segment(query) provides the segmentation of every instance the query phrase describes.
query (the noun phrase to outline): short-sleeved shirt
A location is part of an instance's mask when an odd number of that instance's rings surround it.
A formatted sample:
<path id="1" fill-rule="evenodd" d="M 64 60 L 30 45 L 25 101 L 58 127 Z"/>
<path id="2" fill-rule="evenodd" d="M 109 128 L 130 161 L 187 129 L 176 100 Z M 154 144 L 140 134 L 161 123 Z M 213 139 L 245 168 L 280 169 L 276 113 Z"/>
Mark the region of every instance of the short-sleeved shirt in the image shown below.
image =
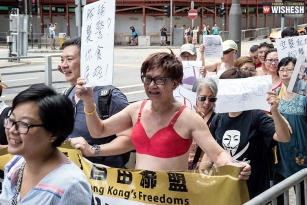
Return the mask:
<path id="1" fill-rule="evenodd" d="M 47 175 L 18 202 L 18 205 L 51 204 L 61 205 L 80 204 L 91 204 L 92 196 L 92 192 L 91 187 L 86 177 L 79 167 L 70 161 L 60 165 L 55 169 Z M 21 165 L 25 162 L 24 158 L 16 155 L 13 159 L 9 161 L 5 168 L 5 177 L 3 183 L 3 187 L 2 192 L 0 196 L 1 199 L 12 200 L 17 183 L 18 175 Z"/>
<path id="2" fill-rule="evenodd" d="M 54 27 L 49 26 L 51 27 L 49 27 L 49 32 L 50 38 L 55 38 L 55 34 Z"/>
<path id="3" fill-rule="evenodd" d="M 166 28 L 161 28 L 160 33 L 161 31 L 161 36 L 166 36 L 166 30 L 167 32 Z"/>
<path id="4" fill-rule="evenodd" d="M 116 138 L 112 136 L 101 138 L 92 138 L 87 127 L 86 121 L 86 117 L 84 111 L 84 105 L 82 100 L 79 100 L 76 105 L 74 98 L 75 92 L 75 88 L 69 93 L 68 97 L 76 108 L 75 122 L 73 132 L 67 138 L 73 138 L 82 136 L 90 145 L 98 144 L 97 145 L 109 143 Z M 124 109 L 129 104 L 127 99 L 125 95 L 118 89 L 114 89 L 112 92 L 112 96 L 109 108 L 109 115 L 110 117 Z M 114 155 L 116 156 L 100 157 L 87 157 L 87 159 L 94 163 L 103 164 L 112 167 L 124 168 L 124 164 L 120 155 Z M 99 92 L 105 88 L 102 86 L 97 86 L 93 89 L 94 95 L 94 102 L 97 106 L 97 112 L 100 118 L 103 119 L 102 115 L 99 110 L 99 105 L 98 100 L 99 96 Z"/>
<path id="5" fill-rule="evenodd" d="M 266 154 L 266 150 L 276 145 L 278 143 L 273 138 L 275 132 L 274 121 L 261 110 L 250 110 L 248 111 L 243 111 L 238 117 L 229 117 L 228 113 L 217 114 L 213 119 L 210 128 L 211 133 L 221 147 L 222 147 L 232 156 L 234 160 L 244 161 L 250 164 L 252 168 L 252 172 L 247 182 L 249 192 L 251 199 L 266 190 L 270 187 L 270 173 Z"/>

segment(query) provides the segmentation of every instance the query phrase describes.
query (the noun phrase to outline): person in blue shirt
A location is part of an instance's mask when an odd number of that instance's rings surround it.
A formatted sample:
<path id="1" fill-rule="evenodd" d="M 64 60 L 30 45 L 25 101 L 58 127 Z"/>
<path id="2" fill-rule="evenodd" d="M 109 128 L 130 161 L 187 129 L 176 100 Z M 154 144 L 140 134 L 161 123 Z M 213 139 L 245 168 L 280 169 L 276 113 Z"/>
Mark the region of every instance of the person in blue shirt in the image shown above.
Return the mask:
<path id="1" fill-rule="evenodd" d="M 212 26 L 213 35 L 219 35 L 219 26 L 218 28 L 217 24 L 214 24 L 213 28 Z"/>
<path id="2" fill-rule="evenodd" d="M 131 32 L 131 36 L 130 40 L 129 45 L 134 46 L 136 46 L 137 42 L 137 38 L 138 36 L 136 31 L 134 27 L 135 26 L 131 26 L 130 28 L 132 33 Z"/>

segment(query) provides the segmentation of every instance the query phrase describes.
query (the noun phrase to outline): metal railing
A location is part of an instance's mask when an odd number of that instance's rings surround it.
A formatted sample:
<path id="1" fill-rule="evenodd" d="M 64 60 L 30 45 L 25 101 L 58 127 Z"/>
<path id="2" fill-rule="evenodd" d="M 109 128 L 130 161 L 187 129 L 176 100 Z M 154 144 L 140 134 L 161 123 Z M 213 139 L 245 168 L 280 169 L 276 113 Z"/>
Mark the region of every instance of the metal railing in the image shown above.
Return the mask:
<path id="1" fill-rule="evenodd" d="M 46 47 L 47 50 L 48 46 L 50 47 L 51 41 L 49 37 L 48 38 L 48 33 L 29 33 L 28 36 L 28 46 L 31 48 L 38 47 L 36 48 Z M 57 43 L 57 38 L 56 41 Z"/>
<path id="2" fill-rule="evenodd" d="M 52 57 L 61 57 L 60 55 L 56 55 L 50 56 L 50 55 L 48 56 L 32 56 L 16 57 L 12 57 L 0 58 L 0 60 L 17 60 L 17 61 L 21 59 L 40 58 L 44 58 L 44 69 L 40 70 L 27 71 L 15 72 L 2 72 L 1 74 L 2 76 L 11 75 L 26 74 L 33 73 L 44 72 L 45 74 L 45 83 L 47 86 L 51 86 L 53 82 L 54 83 L 61 83 L 65 81 L 52 81 L 52 71 L 57 71 L 57 69 L 52 69 Z M 33 84 L 25 84 L 27 85 L 10 86 L 9 88 L 11 89 L 30 86 Z"/>
<path id="3" fill-rule="evenodd" d="M 297 205 L 301 205 L 301 195 L 300 182 L 304 181 L 304 192 L 305 204 L 307 204 L 307 168 L 298 172 L 287 178 L 281 182 L 275 185 L 266 191 L 259 195 L 254 198 L 248 202 L 243 205 L 265 205 L 269 203 L 269 202 L 273 205 L 277 205 L 277 197 L 282 194 L 284 194 L 284 203 L 285 205 L 289 205 L 289 191 L 294 185 L 296 192 L 296 203 Z"/>

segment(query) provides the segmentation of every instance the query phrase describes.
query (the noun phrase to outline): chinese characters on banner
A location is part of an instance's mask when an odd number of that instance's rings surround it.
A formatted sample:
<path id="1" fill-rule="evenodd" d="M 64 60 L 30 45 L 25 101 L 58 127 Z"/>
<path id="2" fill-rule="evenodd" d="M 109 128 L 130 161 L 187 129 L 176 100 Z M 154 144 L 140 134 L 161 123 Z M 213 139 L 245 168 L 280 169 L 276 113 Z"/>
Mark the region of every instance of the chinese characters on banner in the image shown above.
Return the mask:
<path id="1" fill-rule="evenodd" d="M 307 35 L 302 35 L 304 36 L 300 36 L 292 37 L 288 38 L 276 39 L 276 44 L 278 52 L 278 56 L 279 62 L 282 58 L 287 57 L 293 57 L 298 58 L 299 55 L 307 55 L 307 49 L 306 51 L 307 41 Z"/>
<path id="2" fill-rule="evenodd" d="M 82 38 L 81 61 L 81 76 L 85 78 L 87 83 L 85 87 L 108 85 L 112 85 L 113 81 L 113 72 L 114 50 L 114 37 L 115 15 L 115 0 L 101 0 L 84 6 L 82 26 Z"/>
<path id="3" fill-rule="evenodd" d="M 113 168 L 107 168 L 102 165 L 94 164 L 83 158 L 79 150 L 68 148 L 70 146 L 64 145 L 60 149 L 63 153 L 73 161 L 85 174 L 92 188 L 94 205 L 116 205 L 120 204 L 125 205 L 141 205 L 154 204 L 181 205 L 202 204 L 206 201 L 206 205 L 214 205 L 218 204 L 223 205 L 229 204 L 229 200 L 233 204 L 243 204 L 249 200 L 247 186 L 245 180 L 238 180 L 238 176 L 242 169 L 241 167 L 226 166 L 205 170 L 183 171 L 161 171 L 139 170 L 132 170 Z M 0 170 L 3 170 L 4 165 L 13 157 L 6 152 L 0 152 Z"/>

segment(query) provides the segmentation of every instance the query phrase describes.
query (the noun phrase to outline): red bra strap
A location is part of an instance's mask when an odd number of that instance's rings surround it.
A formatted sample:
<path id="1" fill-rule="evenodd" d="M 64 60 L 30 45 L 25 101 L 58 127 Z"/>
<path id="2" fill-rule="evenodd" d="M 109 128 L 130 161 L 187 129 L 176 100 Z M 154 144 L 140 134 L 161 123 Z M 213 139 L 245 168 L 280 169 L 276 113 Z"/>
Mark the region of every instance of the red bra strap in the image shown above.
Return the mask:
<path id="1" fill-rule="evenodd" d="M 141 115 L 142 110 L 145 105 L 147 101 L 148 100 L 144 100 L 141 105 L 138 115 L 138 121 L 140 121 Z"/>
<path id="2" fill-rule="evenodd" d="M 186 107 L 186 105 L 183 105 L 179 110 L 172 120 L 171 119 L 170 125 L 176 124 L 175 123 L 182 112 Z"/>

